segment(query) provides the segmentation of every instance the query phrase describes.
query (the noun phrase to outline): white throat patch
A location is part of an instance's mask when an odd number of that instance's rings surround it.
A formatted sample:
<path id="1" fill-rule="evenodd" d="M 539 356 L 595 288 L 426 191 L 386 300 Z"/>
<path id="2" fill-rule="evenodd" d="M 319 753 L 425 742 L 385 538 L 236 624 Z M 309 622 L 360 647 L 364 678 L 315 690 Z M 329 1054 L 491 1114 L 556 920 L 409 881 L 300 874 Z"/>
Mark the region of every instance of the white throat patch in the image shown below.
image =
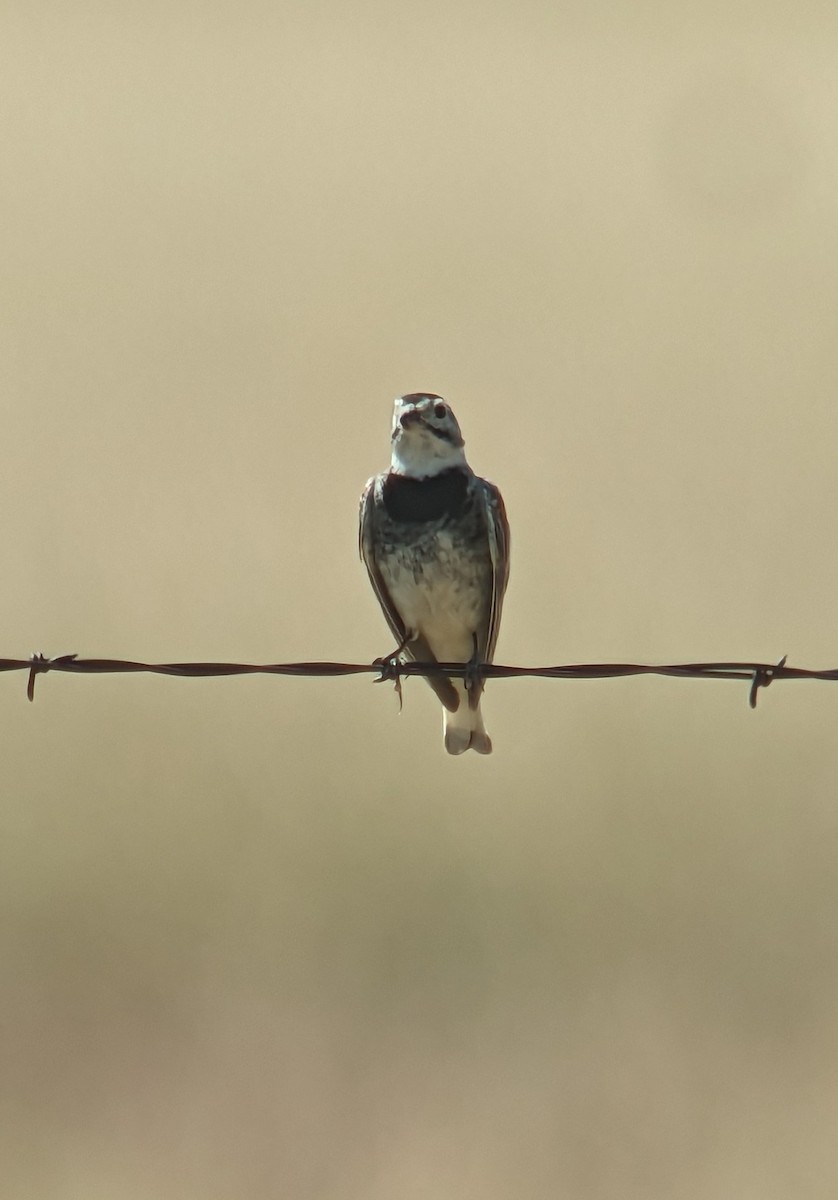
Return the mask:
<path id="1" fill-rule="evenodd" d="M 467 466 L 462 436 L 454 414 L 440 396 L 413 394 L 395 400 L 393 421 L 391 471 L 414 478 L 428 478 L 454 468 Z"/>

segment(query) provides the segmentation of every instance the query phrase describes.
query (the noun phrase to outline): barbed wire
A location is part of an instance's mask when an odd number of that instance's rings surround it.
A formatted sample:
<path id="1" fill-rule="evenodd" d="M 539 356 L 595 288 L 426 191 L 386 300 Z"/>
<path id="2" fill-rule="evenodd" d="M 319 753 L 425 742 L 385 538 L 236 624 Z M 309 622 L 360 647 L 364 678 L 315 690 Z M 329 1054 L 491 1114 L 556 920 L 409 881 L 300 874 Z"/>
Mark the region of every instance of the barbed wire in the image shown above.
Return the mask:
<path id="1" fill-rule="evenodd" d="M 406 677 L 445 675 L 473 683 L 479 680 L 524 677 L 559 679 L 594 679 L 649 675 L 683 678 L 733 679 L 750 682 L 749 705 L 755 709 L 759 690 L 778 680 L 798 679 L 838 681 L 838 668 L 813 670 L 786 666 L 786 655 L 776 664 L 753 662 L 705 662 L 655 665 L 627 663 L 574 664 L 526 667 L 495 664 L 400 662 L 396 654 L 366 664 L 322 661 L 269 664 L 217 662 L 146 663 L 129 660 L 79 657 L 74 653 L 51 658 L 37 652 L 26 659 L 0 658 L 0 671 L 28 671 L 27 698 L 33 701 L 36 677 L 54 671 L 76 674 L 144 673 L 199 678 L 245 675 L 273 675 L 319 677 L 335 677 L 374 673 L 377 682 L 393 682 L 401 699 L 401 680 Z"/>

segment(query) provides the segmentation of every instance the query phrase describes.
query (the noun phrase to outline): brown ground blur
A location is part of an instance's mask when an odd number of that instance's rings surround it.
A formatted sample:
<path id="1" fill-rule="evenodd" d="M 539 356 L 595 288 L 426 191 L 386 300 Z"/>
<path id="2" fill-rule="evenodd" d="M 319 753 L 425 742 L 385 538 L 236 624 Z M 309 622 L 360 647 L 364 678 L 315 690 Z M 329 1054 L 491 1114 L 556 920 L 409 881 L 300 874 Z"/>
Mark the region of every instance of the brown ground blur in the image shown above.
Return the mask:
<path id="1" fill-rule="evenodd" d="M 502 485 L 513 526 L 514 562 L 498 659 L 524 663 L 791 656 L 794 665 L 837 664 L 837 17 L 823 6 L 586 4 L 235 4 L 63 5 L 2 5 L 0 277 L 2 655 L 72 652 L 153 659 L 371 659 L 392 646 L 356 554 L 356 501 L 366 477 L 387 463 L 391 397 L 422 388 L 445 394 L 459 414 L 474 467 Z M 365 680 L 45 678 L 29 707 L 21 675 L 0 676 L 4 760 L 0 836 L 0 1151 L 4 1194 L 29 1200 L 565 1200 L 779 1200 L 835 1196 L 838 1173 L 838 687 L 779 683 L 749 712 L 745 685 L 698 681 L 498 682 L 486 694 L 494 758 L 447 759 L 430 690 L 409 682 L 401 718 L 391 691 Z"/>

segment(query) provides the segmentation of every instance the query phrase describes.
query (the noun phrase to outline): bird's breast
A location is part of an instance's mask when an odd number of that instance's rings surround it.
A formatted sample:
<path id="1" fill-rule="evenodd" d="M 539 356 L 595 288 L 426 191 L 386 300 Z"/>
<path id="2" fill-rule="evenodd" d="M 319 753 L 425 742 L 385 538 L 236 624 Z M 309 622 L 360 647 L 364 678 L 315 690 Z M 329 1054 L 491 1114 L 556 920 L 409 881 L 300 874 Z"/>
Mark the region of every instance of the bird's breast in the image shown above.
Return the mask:
<path id="1" fill-rule="evenodd" d="M 412 525 L 447 519 L 456 519 L 462 515 L 467 503 L 471 478 L 469 471 L 454 468 L 429 477 L 419 479 L 391 472 L 384 478 L 382 489 L 382 501 L 388 517 L 396 523 Z"/>
<path id="2" fill-rule="evenodd" d="M 485 618 L 490 596 L 490 566 L 487 554 L 478 545 L 470 545 L 451 530 L 439 529 L 409 543 L 391 543 L 379 559 L 379 568 L 388 591 L 407 629 L 423 633 L 439 659 L 469 657 L 472 633 Z"/>

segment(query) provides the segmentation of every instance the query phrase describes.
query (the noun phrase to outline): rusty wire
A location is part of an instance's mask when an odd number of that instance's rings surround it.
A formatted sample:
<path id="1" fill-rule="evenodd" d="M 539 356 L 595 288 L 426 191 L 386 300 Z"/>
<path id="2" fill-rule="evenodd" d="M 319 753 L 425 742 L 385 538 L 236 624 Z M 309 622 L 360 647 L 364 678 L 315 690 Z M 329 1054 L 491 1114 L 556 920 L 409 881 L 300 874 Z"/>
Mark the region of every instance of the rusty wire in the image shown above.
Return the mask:
<path id="1" fill-rule="evenodd" d="M 838 669 L 813 670 L 787 666 L 785 656 L 776 664 L 753 662 L 706 662 L 660 665 L 612 663 L 523 667 L 494 664 L 479 664 L 400 662 L 395 655 L 364 664 L 321 661 L 271 664 L 252 664 L 223 662 L 147 663 L 118 659 L 84 658 L 69 654 L 52 658 L 36 653 L 25 659 L 0 659 L 0 671 L 28 671 L 27 697 L 33 701 L 36 676 L 57 671 L 76 674 L 146 673 L 199 678 L 253 674 L 322 677 L 374 674 L 377 682 L 393 681 L 399 691 L 402 678 L 413 676 L 445 675 L 473 681 L 477 675 L 483 679 L 523 677 L 570 679 L 614 678 L 641 675 L 655 675 L 682 678 L 733 679 L 750 682 L 749 703 L 755 709 L 759 690 L 780 679 L 838 680 Z"/>

